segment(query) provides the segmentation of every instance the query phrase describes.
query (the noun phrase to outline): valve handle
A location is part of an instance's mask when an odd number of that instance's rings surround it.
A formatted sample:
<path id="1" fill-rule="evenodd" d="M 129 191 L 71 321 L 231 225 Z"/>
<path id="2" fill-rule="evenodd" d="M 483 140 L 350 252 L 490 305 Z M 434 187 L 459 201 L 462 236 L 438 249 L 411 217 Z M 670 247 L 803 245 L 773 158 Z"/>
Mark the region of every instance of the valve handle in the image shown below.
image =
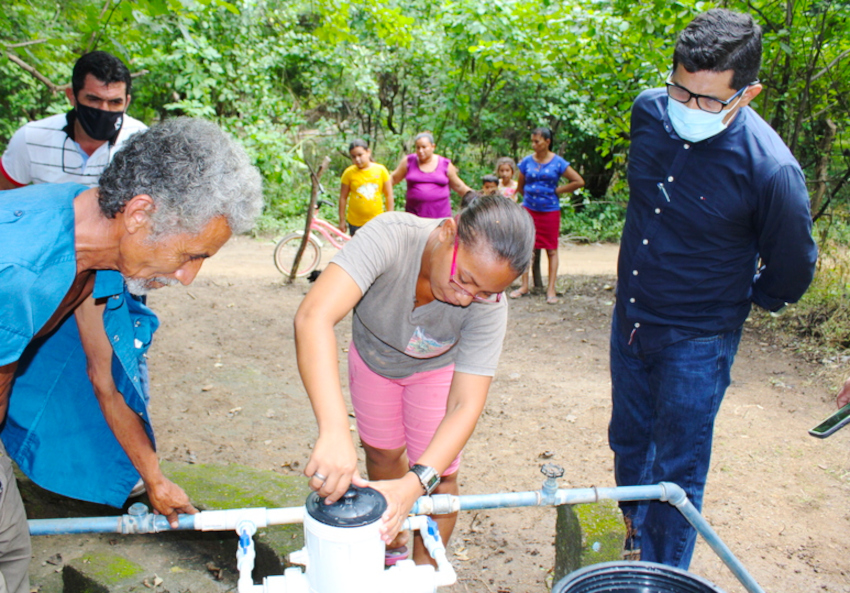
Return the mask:
<path id="1" fill-rule="evenodd" d="M 547 463 L 542 466 L 540 470 L 542 474 L 548 478 L 552 478 L 554 479 L 559 478 L 563 476 L 565 472 L 564 468 L 556 464 L 552 463 Z"/>

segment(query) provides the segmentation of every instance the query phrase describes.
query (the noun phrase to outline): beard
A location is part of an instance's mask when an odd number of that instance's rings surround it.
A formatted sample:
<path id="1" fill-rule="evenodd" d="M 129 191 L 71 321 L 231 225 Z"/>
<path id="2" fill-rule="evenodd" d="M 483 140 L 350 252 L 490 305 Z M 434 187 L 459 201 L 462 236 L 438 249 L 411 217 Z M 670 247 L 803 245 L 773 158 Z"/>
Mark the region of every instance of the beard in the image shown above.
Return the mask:
<path id="1" fill-rule="evenodd" d="M 124 279 L 128 290 L 132 295 L 141 296 L 147 295 L 152 290 L 159 288 L 159 286 L 153 286 L 154 283 L 160 284 L 164 286 L 172 286 L 180 283 L 177 279 L 162 277 L 157 277 L 146 279 L 134 278 L 125 276 Z"/>

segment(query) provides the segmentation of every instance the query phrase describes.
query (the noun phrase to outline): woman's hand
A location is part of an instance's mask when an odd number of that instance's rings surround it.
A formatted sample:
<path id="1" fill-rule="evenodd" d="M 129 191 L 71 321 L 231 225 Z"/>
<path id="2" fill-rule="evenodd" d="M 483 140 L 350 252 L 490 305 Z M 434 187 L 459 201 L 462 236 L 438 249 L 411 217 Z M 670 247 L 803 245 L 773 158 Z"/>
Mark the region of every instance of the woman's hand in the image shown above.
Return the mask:
<path id="1" fill-rule="evenodd" d="M 304 471 L 305 475 L 311 478 L 309 484 L 311 488 L 324 498 L 326 504 L 332 504 L 342 497 L 352 484 L 361 487 L 367 486 L 368 482 L 359 476 L 357 468 L 357 456 L 349 434 L 346 433 L 343 438 L 319 437 Z"/>
<path id="2" fill-rule="evenodd" d="M 416 474 L 409 472 L 404 477 L 394 480 L 369 482 L 368 485 L 382 493 L 387 501 L 387 509 L 382 516 L 382 523 L 379 529 L 382 540 L 387 544 L 391 543 L 402 529 L 404 523 L 417 499 L 424 494 L 424 490 Z"/>

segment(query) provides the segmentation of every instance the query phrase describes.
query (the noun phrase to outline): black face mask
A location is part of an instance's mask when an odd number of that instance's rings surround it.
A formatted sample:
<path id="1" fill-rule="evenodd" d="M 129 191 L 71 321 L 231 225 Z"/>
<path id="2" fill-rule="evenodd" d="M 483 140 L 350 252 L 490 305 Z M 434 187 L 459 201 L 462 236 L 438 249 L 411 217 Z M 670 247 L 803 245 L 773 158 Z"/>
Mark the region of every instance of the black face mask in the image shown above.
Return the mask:
<path id="1" fill-rule="evenodd" d="M 83 129 L 88 136 L 95 140 L 102 141 L 113 139 L 119 132 L 123 123 L 124 112 L 115 112 L 102 110 L 82 105 L 78 102 L 75 108 L 76 116 Z"/>

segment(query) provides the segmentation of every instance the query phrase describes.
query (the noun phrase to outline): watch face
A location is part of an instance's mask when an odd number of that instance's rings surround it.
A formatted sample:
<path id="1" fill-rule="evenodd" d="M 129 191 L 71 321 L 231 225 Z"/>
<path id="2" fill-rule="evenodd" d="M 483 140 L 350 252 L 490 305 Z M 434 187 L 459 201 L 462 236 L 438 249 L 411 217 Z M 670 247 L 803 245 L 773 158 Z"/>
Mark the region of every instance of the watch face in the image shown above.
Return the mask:
<path id="1" fill-rule="evenodd" d="M 409 470 L 416 474 L 425 490 L 426 495 L 430 495 L 440 482 L 440 477 L 434 468 L 418 464 L 416 464 Z"/>

